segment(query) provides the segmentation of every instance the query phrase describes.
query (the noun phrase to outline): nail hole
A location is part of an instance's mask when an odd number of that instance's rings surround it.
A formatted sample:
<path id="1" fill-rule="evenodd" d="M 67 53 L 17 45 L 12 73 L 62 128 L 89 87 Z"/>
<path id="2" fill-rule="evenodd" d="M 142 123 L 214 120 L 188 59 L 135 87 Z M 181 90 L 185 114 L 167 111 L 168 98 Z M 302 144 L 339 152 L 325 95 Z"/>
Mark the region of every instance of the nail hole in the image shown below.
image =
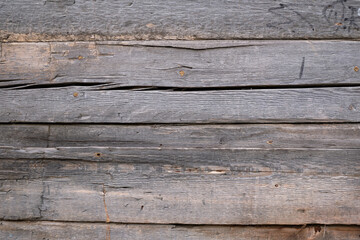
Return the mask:
<path id="1" fill-rule="evenodd" d="M 278 187 L 280 186 L 277 184 L 275 184 L 276 189 Z"/>
<path id="2" fill-rule="evenodd" d="M 181 70 L 182 71 L 179 71 L 180 76 L 184 76 L 185 74 L 185 72 Z"/>
<path id="3" fill-rule="evenodd" d="M 267 144 L 272 144 L 273 142 L 273 140 L 269 140 L 268 142 L 267 140 Z"/>
<path id="4" fill-rule="evenodd" d="M 82 60 L 84 57 L 80 55 L 78 57 L 79 60 Z"/>
<path id="5" fill-rule="evenodd" d="M 359 67 L 357 66 L 355 66 L 354 69 L 355 72 L 358 72 L 359 71 Z"/>
<path id="6" fill-rule="evenodd" d="M 78 95 L 78 92 L 77 92 L 73 93 L 73 95 L 74 97 L 78 97 L 79 93 Z"/>
<path id="7" fill-rule="evenodd" d="M 96 158 L 97 157 L 101 157 L 101 153 L 95 153 Z"/>
<path id="8" fill-rule="evenodd" d="M 320 226 L 316 226 L 314 227 L 315 233 L 320 232 L 321 232 L 321 227 Z"/>

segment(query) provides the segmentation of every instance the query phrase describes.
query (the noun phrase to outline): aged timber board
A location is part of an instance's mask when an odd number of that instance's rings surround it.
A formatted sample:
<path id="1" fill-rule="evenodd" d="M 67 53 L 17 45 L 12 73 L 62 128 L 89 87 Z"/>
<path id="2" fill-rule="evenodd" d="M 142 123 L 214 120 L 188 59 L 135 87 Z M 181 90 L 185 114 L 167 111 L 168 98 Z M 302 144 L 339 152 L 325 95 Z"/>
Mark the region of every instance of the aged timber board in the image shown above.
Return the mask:
<path id="1" fill-rule="evenodd" d="M 85 123 L 215 123 L 231 123 L 298 122 L 358 122 L 360 118 L 359 106 L 360 102 L 360 87 L 327 88 L 262 89 L 256 90 L 191 91 L 152 90 L 148 91 L 116 90 L 101 90 L 89 87 L 75 87 L 41 88 L 37 89 L 15 90 L 0 90 L 0 113 L 0 122 L 4 123 L 15 122 L 35 122 L 44 123 L 48 122 Z"/>
<path id="2" fill-rule="evenodd" d="M 356 41 L 124 41 L 120 42 L 61 42 L 39 43 L 1 43 L 0 72 L 0 87 L 13 88 L 35 87 L 39 85 L 53 86 L 66 85 L 96 85 L 105 89 L 169 87 L 174 88 L 196 88 L 239 87 L 252 88 L 300 86 L 306 87 L 319 86 L 348 86 L 360 84 L 360 59 L 359 54 L 360 42 Z"/>
<path id="3" fill-rule="evenodd" d="M 141 1 L 129 0 L 125 1 L 107 0 L 98 1 L 76 0 L 13 0 L 0 2 L 0 40 L 15 41 L 64 40 L 93 40 L 172 39 L 230 39 L 249 38 L 253 39 L 316 38 L 358 38 L 360 34 L 360 2 L 355 0 L 321 0 L 317 1 L 297 0 L 272 1 L 224 0 L 211 1 L 205 0 L 184 0 L 180 1 L 172 0 L 163 0 L 155 1 L 149 0 Z"/>
<path id="4" fill-rule="evenodd" d="M 88 223 L 70 223 L 48 222 L 44 221 L 38 222 L 12 222 L 2 221 L 0 224 L 0 238 L 5 239 L 15 239 L 19 240 L 38 239 L 74 239 L 75 236 L 77 240 L 100 239 L 147 239 L 151 240 L 156 239 L 183 239 L 190 240 L 207 239 L 222 240 L 245 239 L 290 240 L 316 239 L 337 240 L 341 239 L 352 240 L 358 240 L 360 233 L 360 228 L 357 226 L 323 226 L 315 225 L 294 227 L 288 226 L 207 226 L 181 225 L 127 224 L 110 224 Z"/>

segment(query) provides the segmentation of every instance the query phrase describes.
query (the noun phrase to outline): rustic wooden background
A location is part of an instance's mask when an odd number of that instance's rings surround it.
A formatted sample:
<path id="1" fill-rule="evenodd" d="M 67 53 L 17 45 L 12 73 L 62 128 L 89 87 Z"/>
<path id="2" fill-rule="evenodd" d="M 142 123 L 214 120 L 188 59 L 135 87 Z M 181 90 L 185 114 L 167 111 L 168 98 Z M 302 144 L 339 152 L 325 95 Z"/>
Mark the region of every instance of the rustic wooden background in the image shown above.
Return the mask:
<path id="1" fill-rule="evenodd" d="M 355 0 L 266 0 L 160 0 L 156 1 L 144 0 L 0 0 L 0 239 L 245 239 L 294 240 L 298 239 L 349 240 L 360 239 L 360 3 Z"/>

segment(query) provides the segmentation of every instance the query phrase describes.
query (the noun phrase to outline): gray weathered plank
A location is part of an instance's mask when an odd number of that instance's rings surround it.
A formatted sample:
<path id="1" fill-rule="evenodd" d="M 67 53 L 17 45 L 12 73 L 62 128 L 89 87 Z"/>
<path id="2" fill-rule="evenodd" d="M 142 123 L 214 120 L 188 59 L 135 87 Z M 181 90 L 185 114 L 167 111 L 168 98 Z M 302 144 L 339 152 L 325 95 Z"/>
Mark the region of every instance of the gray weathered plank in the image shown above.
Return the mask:
<path id="1" fill-rule="evenodd" d="M 13 156 L 11 150 L 19 155 L 14 157 L 25 159 L 1 159 L 0 164 L 1 193 L 0 219 L 22 220 L 95 221 L 106 221 L 126 223 L 171 223 L 194 224 L 301 224 L 317 223 L 322 224 L 358 224 L 360 220 L 360 186 L 358 157 L 360 150 L 280 149 L 271 150 L 253 149 L 208 149 L 204 150 L 192 149 L 82 148 L 35 149 L 31 148 L 17 150 L 1 148 L 1 156 Z"/>
<path id="2" fill-rule="evenodd" d="M 273 124 L 257 125 L 253 124 L 227 125 L 133 125 L 74 124 L 64 125 L 53 124 L 49 125 L 29 124 L 0 124 L 0 146 L 19 147 L 36 147 L 41 148 L 48 147 L 86 147 L 90 146 L 107 147 L 161 147 L 184 148 L 267 148 L 312 148 L 343 149 L 360 148 L 360 124 Z"/>
<path id="3" fill-rule="evenodd" d="M 226 1 L 184 0 L 180 2 L 175 0 L 143 1 L 127 1 L 105 0 L 101 1 L 73 0 L 14 0 L 2 2 L 0 8 L 0 40 L 17 41 L 66 40 L 121 39 L 210 39 L 265 38 L 358 38 L 360 34 L 359 2 L 355 0 L 320 0 L 310 2 L 306 0 L 263 1 L 259 0 L 249 1 L 243 0 L 239 1 L 231 0 Z"/>
<path id="4" fill-rule="evenodd" d="M 352 240 L 359 240 L 360 230 L 359 226 L 321 226 L 317 225 L 300 227 L 282 226 L 197 226 L 175 225 L 116 224 L 82 223 L 38 222 L 14 222 L 2 221 L 0 224 L 0 238 L 10 240 L 15 239 L 19 240 L 38 239 L 74 239 L 78 240 L 99 239 L 147 239 L 151 240 L 164 239 L 181 239 L 192 240 L 209 239 L 230 240 L 237 239 L 248 240 L 252 239 L 283 240 L 301 240 L 306 239 L 329 240 L 337 240 L 341 239 Z"/>
<path id="5" fill-rule="evenodd" d="M 4 87 L 19 86 L 34 86 L 41 84 L 53 85 L 60 84 L 104 84 L 103 88 L 126 87 L 175 87 L 179 88 L 204 87 L 239 87 L 317 85 L 360 84 L 360 71 L 354 71 L 360 66 L 358 54 L 360 43 L 356 41 L 144 41 L 130 41 L 128 42 L 99 42 L 7 43 L 2 43 L 2 52 L 0 74 L 0 86 Z"/>
<path id="6" fill-rule="evenodd" d="M 360 102 L 360 88 L 356 87 L 343 88 L 281 89 L 214 91 L 139 91 L 117 90 L 94 90 L 84 87 L 72 87 L 70 88 L 18 90 L 0 90 L 0 122 L 67 122 L 76 123 L 85 122 L 100 123 L 104 122 L 111 123 L 201 123 L 280 122 L 358 122 L 360 118 L 359 106 Z"/>
<path id="7" fill-rule="evenodd" d="M 192 148 L 140 148 L 106 147 L 68 147 L 46 148 L 26 148 L 0 147 L 0 159 L 19 159 L 42 160 L 47 159 L 58 160 L 100 162 L 107 162 L 133 164 L 168 164 L 177 166 L 194 168 L 191 171 L 198 167 L 199 172 L 205 171 L 206 172 L 216 171 L 210 167 L 219 166 L 218 174 L 231 174 L 232 171 L 264 172 L 278 171 L 282 172 L 311 174 L 318 173 L 341 175 L 341 174 L 357 176 L 360 167 L 358 162 L 360 151 L 359 149 L 310 149 L 306 148 L 290 149 L 280 149 L 276 148 L 272 149 L 252 148 L 210 148 L 206 149 Z M 11 176 L 10 172 L 5 172 L 4 178 Z M 342 161 L 346 158 L 346 164 Z M 206 170 L 207 165 L 210 169 Z"/>

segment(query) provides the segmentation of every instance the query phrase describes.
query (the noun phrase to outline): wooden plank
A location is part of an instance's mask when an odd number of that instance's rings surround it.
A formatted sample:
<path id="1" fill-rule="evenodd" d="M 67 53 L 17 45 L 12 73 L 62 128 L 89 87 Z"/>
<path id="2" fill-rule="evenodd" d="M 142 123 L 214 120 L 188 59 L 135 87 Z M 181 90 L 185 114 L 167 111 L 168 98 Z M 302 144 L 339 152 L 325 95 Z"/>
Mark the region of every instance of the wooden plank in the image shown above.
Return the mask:
<path id="1" fill-rule="evenodd" d="M 223 148 L 211 148 L 207 149 L 191 148 L 136 148 L 102 147 L 68 147 L 46 148 L 20 148 L 0 147 L 0 159 L 35 159 L 41 160 L 46 159 L 59 160 L 80 161 L 137 164 L 166 164 L 184 166 L 182 167 L 193 166 L 203 167 L 220 166 L 222 174 L 231 173 L 231 171 L 250 171 L 261 172 L 276 171 L 294 173 L 304 173 L 308 174 L 319 173 L 357 175 L 360 167 L 358 163 L 359 149 L 310 149 L 304 148 L 300 149 L 288 149 L 236 148 L 229 149 Z M 4 178 L 9 177 L 11 173 L 5 172 Z M 342 162 L 345 157 L 347 165 Z M 210 173 L 214 169 L 209 169 Z"/>
<path id="2" fill-rule="evenodd" d="M 360 84 L 360 71 L 355 71 L 360 65 L 357 53 L 360 45 L 358 41 L 144 41 L 130 41 L 126 42 L 83 42 L 23 43 L 3 43 L 0 73 L 0 87 L 7 87 L 16 86 L 21 87 L 42 85 L 55 86 L 62 84 L 103 84 L 101 88 L 150 87 L 197 88 L 210 87 L 250 87 L 334 85 L 349 85 Z"/>
<path id="3" fill-rule="evenodd" d="M 337 240 L 341 239 L 354 240 L 359 238 L 360 230 L 359 226 L 322 226 L 316 225 L 299 227 L 283 226 L 195 226 L 177 225 L 113 224 L 79 223 L 41 222 L 14 222 L 2 221 L 0 224 L 0 238 L 5 239 L 15 239 L 19 240 L 38 239 L 74 239 L 75 235 L 77 240 L 100 239 L 188 239 L 197 239 L 217 239 L 221 240 L 228 239 L 241 239 L 245 240 L 256 239 L 281 240 L 287 240 L 291 239 L 296 240 L 310 239 L 327 240 Z"/>
<path id="4" fill-rule="evenodd" d="M 106 0 L 102 1 L 70 0 L 55 1 L 51 0 L 14 0 L 2 2 L 0 6 L 0 18 L 1 40 L 16 41 L 63 40 L 132 39 L 213 39 L 266 38 L 358 38 L 360 34 L 359 2 L 355 0 L 321 0 L 314 2 L 303 0 L 286 0 L 281 2 L 256 0 L 252 1 L 243 0 L 239 1 L 232 0 L 226 1 L 184 0 L 180 3 L 174 0 L 144 1 L 124 1 Z"/>
<path id="5" fill-rule="evenodd" d="M 50 126 L 46 125 L 25 125 L 8 124 L 4 125 L 0 125 L 0 146 L 24 147 L 47 147 L 48 143 L 49 131 Z"/>
<path id="6" fill-rule="evenodd" d="M 16 90 L 0 90 L 0 122 L 4 123 L 11 122 L 38 122 L 105 123 L 233 123 L 250 122 L 254 123 L 267 122 L 358 122 L 360 118 L 359 106 L 360 100 L 360 88 L 356 87 L 342 88 L 283 89 L 213 91 L 138 91 L 116 90 L 93 90 L 83 87 L 71 88 Z"/>
<path id="7" fill-rule="evenodd" d="M 0 164 L 1 193 L 0 218 L 15 220 L 42 220 L 140 223 L 223 224 L 312 224 L 359 224 L 360 206 L 359 150 L 281 149 L 276 150 L 248 149 L 209 149 L 205 150 L 193 149 L 166 149 L 82 148 L 48 149 L 44 151 L 28 148 L 18 150 L 19 158 L 28 158 L 32 155 L 34 159 L 13 160 L 1 159 Z M 0 156 L 12 156 L 10 152 L 2 151 Z"/>
<path id="8" fill-rule="evenodd" d="M 263 148 L 267 149 L 278 148 L 312 148 L 345 149 L 360 148 L 360 124 L 270 124 L 258 125 L 254 124 L 228 125 L 151 125 L 107 125 L 99 124 L 63 125 L 53 124 L 49 125 L 29 124 L 0 124 L 0 146 L 17 147 L 74 147 L 135 147 L 190 148 Z"/>

